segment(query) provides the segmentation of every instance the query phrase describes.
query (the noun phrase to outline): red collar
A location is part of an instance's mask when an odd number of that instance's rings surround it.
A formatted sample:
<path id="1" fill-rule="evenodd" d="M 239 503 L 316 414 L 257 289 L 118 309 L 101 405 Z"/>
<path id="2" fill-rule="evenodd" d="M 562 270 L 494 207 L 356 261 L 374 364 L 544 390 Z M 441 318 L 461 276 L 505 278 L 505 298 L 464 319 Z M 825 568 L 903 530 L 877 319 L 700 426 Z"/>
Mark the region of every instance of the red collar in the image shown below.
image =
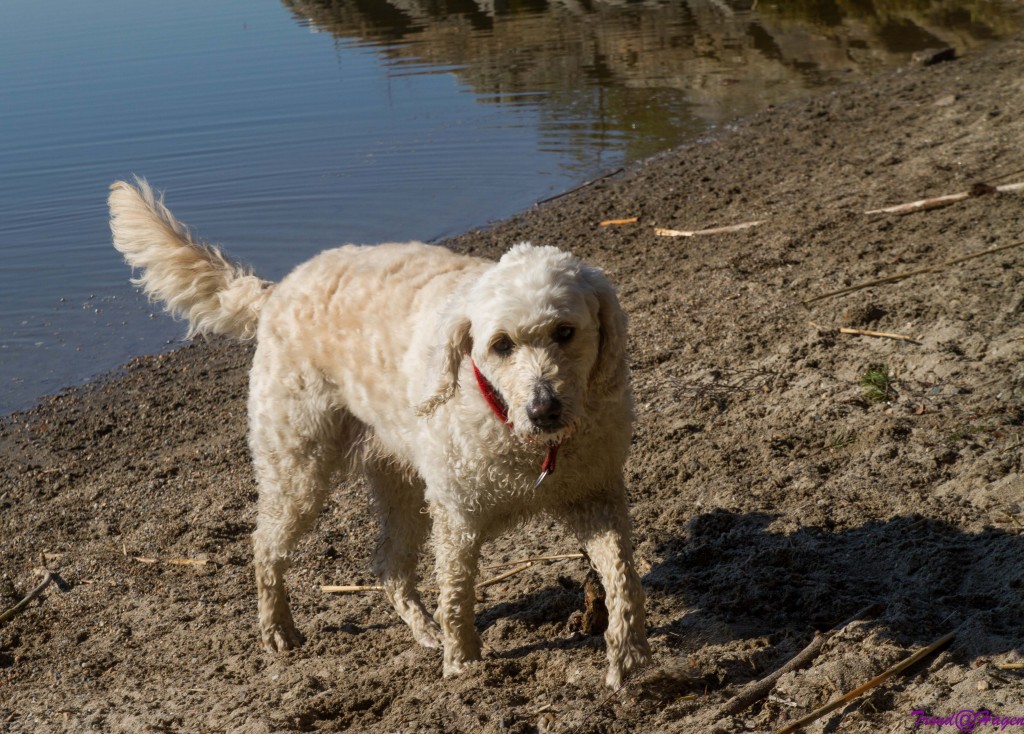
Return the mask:
<path id="1" fill-rule="evenodd" d="M 505 403 L 494 387 L 480 371 L 474 361 L 471 361 L 475 378 L 482 395 L 490 408 L 503 423 L 511 425 L 508 418 L 508 410 Z"/>
<path id="2" fill-rule="evenodd" d="M 494 386 L 480 371 L 474 361 L 471 360 L 475 379 L 485 401 L 492 411 L 501 421 L 512 429 L 512 424 L 509 419 L 507 406 Z M 546 455 L 541 468 L 541 473 L 534 486 L 535 488 L 550 474 L 554 473 L 560 443 L 549 444 Z"/>

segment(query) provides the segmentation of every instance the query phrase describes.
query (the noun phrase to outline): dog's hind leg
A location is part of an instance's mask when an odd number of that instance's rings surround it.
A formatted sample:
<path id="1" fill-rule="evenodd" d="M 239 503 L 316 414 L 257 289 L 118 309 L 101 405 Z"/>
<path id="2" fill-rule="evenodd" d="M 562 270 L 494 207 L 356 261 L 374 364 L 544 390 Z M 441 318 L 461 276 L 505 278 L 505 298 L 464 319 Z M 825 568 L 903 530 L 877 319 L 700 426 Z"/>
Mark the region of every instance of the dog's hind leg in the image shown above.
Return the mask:
<path id="1" fill-rule="evenodd" d="M 284 575 L 289 565 L 289 557 L 297 542 L 313 523 L 322 506 L 333 474 L 343 466 L 346 444 L 358 439 L 354 432 L 354 419 L 319 409 L 309 396 L 276 383 L 264 372 L 261 379 L 253 379 L 250 396 L 250 441 L 259 487 L 257 527 L 253 535 L 255 572 L 258 592 L 259 626 L 264 646 L 271 651 L 288 650 L 303 643 L 303 638 L 295 628 L 284 583 Z"/>
<path id="2" fill-rule="evenodd" d="M 441 646 L 441 629 L 424 608 L 417 587 L 417 565 L 422 548 L 429 534 L 430 520 L 426 510 L 422 480 L 385 459 L 371 459 L 366 461 L 365 472 L 380 523 L 380 535 L 375 552 L 374 567 L 389 599 L 402 620 L 408 624 L 416 641 L 425 647 L 436 648 Z"/>

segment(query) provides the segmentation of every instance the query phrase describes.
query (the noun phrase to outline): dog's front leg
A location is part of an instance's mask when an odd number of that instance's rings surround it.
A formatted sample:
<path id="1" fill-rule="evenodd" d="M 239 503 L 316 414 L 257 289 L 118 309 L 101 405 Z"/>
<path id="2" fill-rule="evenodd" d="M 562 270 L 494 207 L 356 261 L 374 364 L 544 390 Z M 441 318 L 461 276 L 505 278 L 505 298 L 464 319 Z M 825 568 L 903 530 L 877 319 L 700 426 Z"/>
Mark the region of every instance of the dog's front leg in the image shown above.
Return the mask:
<path id="1" fill-rule="evenodd" d="M 629 516 L 623 489 L 617 487 L 606 496 L 587 501 L 571 510 L 568 518 L 599 576 L 605 589 L 609 620 L 605 636 L 609 666 L 605 681 L 606 686 L 615 689 L 619 688 L 627 674 L 649 662 L 650 652 L 645 629 L 645 595 L 634 565 Z"/>
<path id="2" fill-rule="evenodd" d="M 474 609 L 475 595 L 475 584 L 481 540 L 479 533 L 460 519 L 441 509 L 433 513 L 433 530 L 436 559 L 436 570 L 440 593 L 435 619 L 442 629 L 444 654 L 443 673 L 446 677 L 461 674 L 467 663 L 481 659 L 480 639 L 475 627 Z"/>

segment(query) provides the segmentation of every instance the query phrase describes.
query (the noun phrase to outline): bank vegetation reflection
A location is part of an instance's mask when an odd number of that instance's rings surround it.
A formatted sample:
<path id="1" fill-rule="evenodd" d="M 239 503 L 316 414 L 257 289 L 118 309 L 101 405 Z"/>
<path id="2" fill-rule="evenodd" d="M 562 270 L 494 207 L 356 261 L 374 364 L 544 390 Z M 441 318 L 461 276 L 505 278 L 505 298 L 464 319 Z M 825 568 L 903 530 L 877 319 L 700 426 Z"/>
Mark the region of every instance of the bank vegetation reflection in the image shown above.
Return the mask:
<path id="1" fill-rule="evenodd" d="M 314 30 L 327 31 L 348 42 L 373 45 L 384 53 L 390 73 L 398 75 L 441 69 L 456 74 L 482 102 L 536 107 L 542 113 L 542 129 L 559 130 L 547 138 L 549 145 L 568 145 L 579 153 L 607 146 L 622 147 L 625 160 L 636 160 L 699 134 L 718 124 L 850 79 L 860 78 L 909 62 L 914 51 L 950 46 L 963 53 L 982 43 L 1017 33 L 1022 25 L 1020 3 L 995 1 L 911 0 L 780 1 L 776 3 L 697 0 L 670 2 L 495 0 L 283 0 L 293 13 Z"/>

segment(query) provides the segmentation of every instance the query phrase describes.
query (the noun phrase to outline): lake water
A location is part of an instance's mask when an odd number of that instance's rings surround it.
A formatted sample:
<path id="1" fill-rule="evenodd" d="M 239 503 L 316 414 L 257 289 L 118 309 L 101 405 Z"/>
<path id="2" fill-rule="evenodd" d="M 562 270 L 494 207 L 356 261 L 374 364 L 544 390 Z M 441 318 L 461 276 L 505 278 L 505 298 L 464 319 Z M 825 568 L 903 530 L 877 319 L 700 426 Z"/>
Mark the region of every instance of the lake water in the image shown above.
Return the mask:
<path id="1" fill-rule="evenodd" d="M 3 0 L 0 17 L 0 414 L 27 407 L 42 395 L 89 380 L 139 354 L 158 351 L 180 341 L 185 329 L 145 302 L 128 283 L 129 271 L 110 245 L 104 197 L 111 181 L 138 173 L 167 194 L 167 204 L 205 239 L 221 244 L 273 280 L 319 250 L 343 243 L 442 238 L 510 215 L 580 182 L 701 135 L 726 121 L 907 62 L 912 51 L 952 45 L 962 53 L 1021 30 L 1022 5 L 1014 1 L 759 2 L 731 0 L 661 2 L 505 0 L 176 0 L 167 3 L 142 0 Z"/>

